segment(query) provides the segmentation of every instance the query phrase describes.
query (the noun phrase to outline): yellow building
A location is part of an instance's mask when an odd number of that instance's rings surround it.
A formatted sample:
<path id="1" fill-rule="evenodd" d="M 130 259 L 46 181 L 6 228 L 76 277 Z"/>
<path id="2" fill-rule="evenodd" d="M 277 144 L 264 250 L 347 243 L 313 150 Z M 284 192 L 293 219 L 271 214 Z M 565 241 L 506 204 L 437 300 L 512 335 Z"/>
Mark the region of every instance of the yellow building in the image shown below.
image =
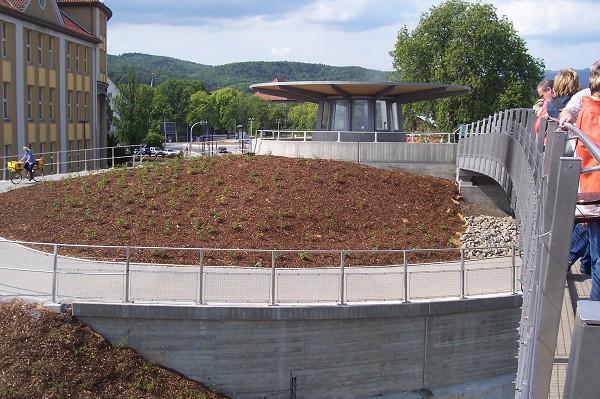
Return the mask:
<path id="1" fill-rule="evenodd" d="M 111 10 L 98 0 L 0 0 L 0 28 L 1 46 L 0 73 L 2 84 L 0 91 L 2 102 L 0 124 L 0 154 L 2 158 L 1 168 L 6 168 L 6 161 L 22 157 L 22 146 L 29 146 L 37 158 L 43 158 L 49 168 L 46 172 L 64 172 L 82 169 L 83 159 L 99 159 L 98 148 L 107 146 L 106 106 L 108 82 L 107 77 L 107 22 L 112 16 Z M 84 167 L 98 167 L 91 162 Z"/>

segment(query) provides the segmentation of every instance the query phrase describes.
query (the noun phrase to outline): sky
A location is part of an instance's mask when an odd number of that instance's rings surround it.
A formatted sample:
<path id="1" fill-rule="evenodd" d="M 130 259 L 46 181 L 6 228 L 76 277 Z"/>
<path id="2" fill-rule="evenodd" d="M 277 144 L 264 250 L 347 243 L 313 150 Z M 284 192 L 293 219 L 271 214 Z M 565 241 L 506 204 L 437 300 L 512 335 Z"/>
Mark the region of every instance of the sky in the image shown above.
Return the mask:
<path id="1" fill-rule="evenodd" d="M 103 0 L 113 13 L 108 30 L 108 53 L 115 55 L 132 52 L 171 57 L 201 64 L 216 65 L 248 61 L 293 61 L 340 66 L 354 66 L 387 71 L 394 70 L 389 52 L 393 50 L 399 29 L 405 26 L 411 31 L 417 26 L 423 13 L 427 13 L 431 7 L 441 5 L 443 0 L 175 0 Z M 600 0 L 488 0 L 483 2 L 494 6 L 499 17 L 505 16 L 513 25 L 518 35 L 524 39 L 530 55 L 543 61 L 547 70 L 557 70 L 568 67 L 575 69 L 589 68 L 594 61 L 600 58 L 600 25 L 597 20 L 600 10 Z"/>

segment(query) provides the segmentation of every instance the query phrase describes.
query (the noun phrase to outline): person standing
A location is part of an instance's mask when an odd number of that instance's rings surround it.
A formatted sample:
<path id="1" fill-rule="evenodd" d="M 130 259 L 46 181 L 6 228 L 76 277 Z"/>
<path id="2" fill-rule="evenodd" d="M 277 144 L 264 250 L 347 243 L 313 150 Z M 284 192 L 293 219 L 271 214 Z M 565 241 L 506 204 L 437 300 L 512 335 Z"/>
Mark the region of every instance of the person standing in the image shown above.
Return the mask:
<path id="1" fill-rule="evenodd" d="M 569 67 L 558 72 L 554 79 L 553 91 L 554 95 L 553 99 L 547 103 L 547 111 L 549 117 L 558 118 L 560 112 L 574 95 L 580 90 L 578 73 Z"/>
<path id="2" fill-rule="evenodd" d="M 24 164 L 24 168 L 28 171 L 30 182 L 33 178 L 33 166 L 35 165 L 36 161 L 36 160 L 32 152 L 28 147 L 24 146 L 23 148 L 24 154 L 20 161 L 25 163 Z"/>
<path id="3" fill-rule="evenodd" d="M 590 71 L 590 97 L 582 97 L 582 105 L 577 118 L 577 126 L 586 136 L 598 146 L 600 146 L 600 61 L 596 61 Z M 590 301 L 600 301 L 600 220 L 594 220 L 587 223 L 591 260 L 591 275 L 592 285 L 590 293 Z M 593 172 L 580 175 L 580 186 L 579 191 L 583 193 L 600 192 L 600 172 Z M 576 153 L 582 160 L 581 165 L 582 169 L 598 165 L 598 162 L 579 139 L 576 148 Z"/>

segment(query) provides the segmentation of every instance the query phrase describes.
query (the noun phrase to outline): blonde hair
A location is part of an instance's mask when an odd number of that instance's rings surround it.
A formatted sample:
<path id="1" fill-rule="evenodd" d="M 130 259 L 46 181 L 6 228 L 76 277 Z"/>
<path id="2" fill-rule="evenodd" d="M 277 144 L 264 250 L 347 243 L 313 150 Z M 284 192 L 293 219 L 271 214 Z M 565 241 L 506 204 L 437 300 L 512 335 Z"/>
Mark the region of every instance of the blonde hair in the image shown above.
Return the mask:
<path id="1" fill-rule="evenodd" d="M 564 97 L 568 95 L 572 95 L 578 92 L 580 88 L 579 83 L 578 73 L 570 68 L 567 68 L 559 71 L 554 79 L 554 85 L 553 89 L 556 97 Z"/>
<path id="2" fill-rule="evenodd" d="M 600 60 L 595 62 L 592 66 L 590 70 L 590 80 L 589 85 L 591 93 L 591 95 L 600 95 Z"/>
<path id="3" fill-rule="evenodd" d="M 25 146 L 23 148 L 24 151 L 29 151 L 29 148 Z"/>

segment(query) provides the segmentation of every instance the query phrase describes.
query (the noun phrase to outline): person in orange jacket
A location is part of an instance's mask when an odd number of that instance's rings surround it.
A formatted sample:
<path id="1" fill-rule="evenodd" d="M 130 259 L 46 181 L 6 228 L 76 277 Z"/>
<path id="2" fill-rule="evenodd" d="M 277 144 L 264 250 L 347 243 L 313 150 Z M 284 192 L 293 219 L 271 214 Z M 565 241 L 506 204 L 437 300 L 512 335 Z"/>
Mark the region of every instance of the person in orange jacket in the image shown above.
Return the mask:
<path id="1" fill-rule="evenodd" d="M 577 118 L 577 125 L 580 130 L 598 146 L 600 146 L 600 60 L 594 63 L 590 70 L 590 91 L 591 97 L 582 97 L 582 106 Z M 590 301 L 600 301 L 600 221 L 592 221 L 588 223 L 588 228 L 590 251 L 592 261 L 591 268 L 592 285 L 590 296 Z M 580 175 L 580 193 L 600 192 L 600 172 L 593 172 Z M 576 153 L 582 160 L 582 169 L 598 165 L 598 161 L 593 156 L 583 143 L 579 140 L 576 146 Z"/>

